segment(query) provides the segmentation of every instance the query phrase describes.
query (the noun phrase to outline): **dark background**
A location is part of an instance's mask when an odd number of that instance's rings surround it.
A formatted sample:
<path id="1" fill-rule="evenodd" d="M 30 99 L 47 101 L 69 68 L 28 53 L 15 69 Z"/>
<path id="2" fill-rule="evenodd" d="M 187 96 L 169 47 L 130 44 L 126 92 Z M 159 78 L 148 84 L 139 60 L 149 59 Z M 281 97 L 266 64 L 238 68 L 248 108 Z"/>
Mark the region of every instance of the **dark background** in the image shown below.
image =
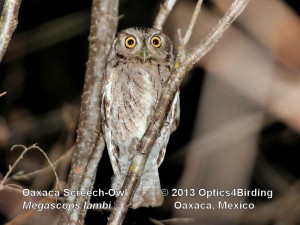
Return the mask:
<path id="1" fill-rule="evenodd" d="M 89 16 L 91 1 L 54 0 L 50 1 L 38 0 L 23 0 L 20 10 L 19 23 L 10 46 L 0 66 L 0 92 L 7 91 L 7 95 L 0 99 L 0 111 L 1 121 L 10 125 L 21 119 L 28 117 L 36 117 L 41 118 L 68 103 L 79 107 L 83 84 L 88 51 Z M 176 163 L 167 159 L 174 153 L 188 142 L 192 133 L 194 120 L 200 93 L 203 73 L 200 67 L 191 72 L 191 79 L 181 88 L 181 121 L 178 129 L 171 137 L 165 161 L 160 168 L 161 187 L 170 189 L 175 185 L 182 171 L 184 160 Z M 300 177 L 299 154 L 300 140 L 299 135 L 281 123 L 275 122 L 264 128 L 261 133 L 260 148 L 261 152 L 270 162 L 275 167 L 283 168 L 295 177 Z M 78 13 L 82 16 L 81 31 L 74 36 L 45 47 L 39 47 L 42 43 L 31 43 L 30 39 L 36 29 L 73 13 Z M 120 12 L 123 16 L 120 20 L 118 30 L 133 26 L 151 26 L 154 17 L 158 10 L 158 0 L 123 0 L 120 4 Z M 41 136 L 37 134 L 29 135 L 22 138 L 13 135 L 9 142 L 0 146 L 0 168 L 3 175 L 7 170 L 7 151 L 12 147 L 11 143 L 30 145 L 37 142 L 45 151 L 55 143 L 62 139 L 62 133 L 66 133 L 66 128 L 59 124 L 56 130 Z M 169 218 L 171 212 L 165 208 L 152 208 L 146 209 L 130 210 L 124 224 L 149 224 L 148 218 L 162 219 Z M 109 189 L 112 172 L 106 151 L 99 165 L 99 171 L 96 182 L 95 188 Z M 110 212 L 97 212 L 89 210 L 86 220 L 86 224 L 105 224 Z M 299 2 L 295 0 L 288 0 L 294 9 L 299 12 Z M 50 36 L 44 40 L 51 43 L 54 37 Z M 41 124 L 39 129 L 48 129 Z M 93 202 L 104 201 L 94 198 Z M 59 35 L 65 36 L 64 30 Z M 257 185 L 255 178 L 252 185 Z M 53 28 L 50 23 L 49 32 Z M 107 201 L 115 199 L 103 199 Z"/>

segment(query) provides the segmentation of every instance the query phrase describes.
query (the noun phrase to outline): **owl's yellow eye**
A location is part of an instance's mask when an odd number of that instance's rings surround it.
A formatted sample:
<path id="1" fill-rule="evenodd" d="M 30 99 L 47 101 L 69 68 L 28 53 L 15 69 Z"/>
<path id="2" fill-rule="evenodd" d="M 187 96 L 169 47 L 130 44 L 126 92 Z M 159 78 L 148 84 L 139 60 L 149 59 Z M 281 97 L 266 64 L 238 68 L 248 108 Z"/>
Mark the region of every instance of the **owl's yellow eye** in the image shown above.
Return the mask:
<path id="1" fill-rule="evenodd" d="M 156 36 L 154 36 L 153 38 L 152 36 L 151 42 L 152 46 L 156 48 L 159 48 L 161 45 L 161 41 L 160 37 Z"/>
<path id="2" fill-rule="evenodd" d="M 125 40 L 125 45 L 126 47 L 131 49 L 131 48 L 135 47 L 137 42 L 135 38 L 131 36 L 129 38 L 128 36 Z"/>

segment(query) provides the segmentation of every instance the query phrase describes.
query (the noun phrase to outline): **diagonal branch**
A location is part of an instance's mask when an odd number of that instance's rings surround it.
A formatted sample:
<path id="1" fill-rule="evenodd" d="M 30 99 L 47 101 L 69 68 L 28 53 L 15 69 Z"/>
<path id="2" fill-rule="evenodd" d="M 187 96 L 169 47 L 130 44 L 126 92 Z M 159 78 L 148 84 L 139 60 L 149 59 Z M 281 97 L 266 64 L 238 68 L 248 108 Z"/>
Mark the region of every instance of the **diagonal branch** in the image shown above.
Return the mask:
<path id="1" fill-rule="evenodd" d="M 194 49 L 189 55 L 190 55 L 185 63 L 187 67 L 189 69 L 200 59 L 209 51 L 210 51 L 215 44 L 222 35 L 224 32 L 232 23 L 236 18 L 244 9 L 249 1 L 250 0 L 235 0 L 232 4 L 230 8 L 220 20 L 218 23 L 209 34 L 206 39 L 205 39 L 197 46 Z"/>
<path id="2" fill-rule="evenodd" d="M 4 4 L 3 10 L 0 21 L 0 63 L 6 51 L 8 45 L 11 39 L 13 33 L 16 28 L 18 21 L 18 17 L 19 9 L 21 2 L 21 0 L 6 0 Z"/>
<path id="3" fill-rule="evenodd" d="M 67 186 L 70 190 L 81 191 L 83 190 L 87 191 L 93 189 L 97 166 L 102 154 L 104 147 L 103 137 L 101 133 L 100 114 L 100 95 L 102 79 L 105 68 L 107 55 L 114 38 L 116 32 L 118 19 L 118 10 L 119 0 L 93 0 L 91 22 L 91 27 L 89 39 L 89 57 L 85 77 L 85 81 L 80 112 L 80 118 L 75 149 Z M 77 195 L 79 196 L 70 196 L 66 197 L 65 202 L 69 205 L 80 205 L 70 210 L 65 209 L 61 211 L 60 224 L 83 224 L 87 209 L 84 208 L 84 203 L 89 202 L 90 197 Z"/>
<path id="4" fill-rule="evenodd" d="M 167 0 L 163 3 L 165 4 L 160 5 L 160 10 L 154 22 L 153 27 L 157 29 L 162 30 L 162 28 L 167 18 L 171 11 L 177 0 Z"/>
<path id="5" fill-rule="evenodd" d="M 230 8 L 219 22 L 216 27 L 214 27 L 206 39 L 205 39 L 188 54 L 185 54 L 189 57 L 181 57 L 182 51 L 178 52 L 177 60 L 170 77 L 166 82 L 162 90 L 161 96 L 154 114 L 148 127 L 138 146 L 136 155 L 134 156 L 121 191 L 126 191 L 127 194 L 118 198 L 116 202 L 108 223 L 110 225 L 120 225 L 124 219 L 133 196 L 138 185 L 150 152 L 159 134 L 170 109 L 174 97 L 179 88 L 181 81 L 194 64 L 204 56 L 214 45 L 229 26 L 242 11 L 247 4 L 249 0 L 235 0 L 232 4 Z"/>
<path id="6" fill-rule="evenodd" d="M 195 25 L 197 19 L 200 12 L 201 6 L 203 2 L 203 0 L 199 0 L 196 5 L 193 15 L 188 28 L 186 32 L 185 36 L 182 43 L 185 47 L 189 41 L 192 34 L 193 29 Z"/>
<path id="7" fill-rule="evenodd" d="M 0 92 L 0 97 L 4 96 L 4 94 L 5 96 L 7 92 L 5 91 L 1 93 Z"/>

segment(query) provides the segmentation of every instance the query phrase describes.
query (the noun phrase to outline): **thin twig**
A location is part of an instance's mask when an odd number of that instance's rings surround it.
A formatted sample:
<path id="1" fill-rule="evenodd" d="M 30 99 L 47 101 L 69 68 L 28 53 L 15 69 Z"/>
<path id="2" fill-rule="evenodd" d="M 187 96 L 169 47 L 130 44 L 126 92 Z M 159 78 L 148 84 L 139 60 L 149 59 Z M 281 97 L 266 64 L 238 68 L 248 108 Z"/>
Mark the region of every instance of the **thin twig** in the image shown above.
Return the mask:
<path id="1" fill-rule="evenodd" d="M 56 178 L 56 185 L 57 187 L 59 185 L 59 181 L 57 173 L 56 173 L 54 165 L 52 163 L 45 152 L 39 147 L 35 144 L 27 148 L 26 146 L 20 145 L 15 145 L 10 149 L 13 150 L 19 147 L 23 148 L 24 150 L 18 158 L 11 167 L 10 165 L 8 171 L 0 183 L 0 190 L 2 190 L 4 186 L 4 184 L 7 179 L 17 165 L 23 158 L 26 153 L 32 150 L 37 150 L 42 153 L 48 162 Z"/>
<path id="2" fill-rule="evenodd" d="M 91 22 L 91 27 L 89 39 L 89 57 L 85 77 L 85 81 L 80 112 L 79 126 L 75 149 L 68 181 L 67 188 L 77 191 L 86 190 L 84 191 L 92 190 L 94 183 L 98 163 L 102 155 L 104 147 L 104 141 L 101 133 L 100 108 L 100 95 L 102 79 L 108 53 L 116 33 L 118 18 L 118 10 L 119 0 L 93 0 Z M 66 209 L 61 211 L 59 224 L 83 224 L 87 209 L 83 207 L 85 202 L 89 202 L 90 196 L 68 196 L 65 200 L 66 204 L 75 204 L 79 206 L 70 211 Z"/>
<path id="3" fill-rule="evenodd" d="M 0 97 L 1 97 L 7 94 L 7 92 L 5 91 L 1 93 L 0 92 Z"/>
<path id="4" fill-rule="evenodd" d="M 180 52 L 180 54 L 177 59 L 177 61 L 184 61 L 184 59 L 186 56 L 186 51 L 184 43 L 184 37 L 183 39 L 181 29 L 178 29 L 178 37 L 179 43 L 178 48 L 178 52 Z"/>
<path id="5" fill-rule="evenodd" d="M 21 2 L 21 0 L 6 0 L 4 4 L 3 10 L 0 21 L 0 63 L 6 51 L 8 45 L 11 39 L 13 33 L 17 25 L 18 21 L 18 15 L 19 9 Z"/>
<path id="6" fill-rule="evenodd" d="M 153 27 L 157 29 L 162 30 L 162 28 L 165 22 L 173 7 L 177 0 L 167 0 L 163 3 L 165 4 L 160 5 L 160 10 L 154 22 Z"/>
<path id="7" fill-rule="evenodd" d="M 200 12 L 201 6 L 203 2 L 203 0 L 199 0 L 197 3 L 195 8 L 190 22 L 187 30 L 184 37 L 182 37 L 181 29 L 178 29 L 178 35 L 179 43 L 178 50 L 179 54 L 178 55 L 177 62 L 182 62 L 185 60 L 186 56 L 186 46 L 188 43 L 192 34 L 193 29 L 195 25 L 197 19 Z"/>
<path id="8" fill-rule="evenodd" d="M 185 63 L 189 69 L 190 68 L 211 49 L 222 35 L 227 28 L 229 27 L 239 14 L 243 11 L 249 0 L 235 0 L 232 4 L 230 8 L 220 20 L 218 23 L 209 34 L 206 39 L 203 40 L 199 45 L 195 47 L 193 51 L 191 52 L 190 57 L 187 58 L 187 62 L 185 62 Z"/>
<path id="9" fill-rule="evenodd" d="M 25 174 L 21 173 L 18 173 L 12 176 L 12 180 L 13 179 L 17 181 L 29 179 L 32 177 L 36 176 L 40 174 L 46 173 L 46 172 L 50 171 L 51 168 L 50 164 L 48 167 Z M 52 166 L 56 166 L 60 164 L 61 164 L 61 162 L 69 163 L 71 156 L 72 155 L 74 151 L 74 147 L 71 148 L 71 149 L 67 151 L 67 152 L 54 162 L 53 161 Z"/>
<path id="10" fill-rule="evenodd" d="M 205 40 L 192 51 L 188 55 L 183 62 L 178 60 L 183 58 L 178 54 L 176 63 L 169 78 L 166 82 L 162 90 L 161 96 L 151 121 L 155 123 L 149 123 L 148 127 L 143 137 L 140 142 L 136 151 L 137 152 L 133 159 L 121 190 L 128 194 L 119 197 L 116 201 L 108 223 L 110 225 L 121 225 L 124 219 L 132 198 L 138 185 L 150 152 L 159 134 L 170 109 L 173 100 L 179 88 L 181 81 L 194 64 L 204 56 L 213 46 L 238 15 L 242 12 L 244 8 L 247 4 L 249 0 L 235 0 L 225 15 L 213 29 Z"/>
<path id="11" fill-rule="evenodd" d="M 192 34 L 193 29 L 195 25 L 197 19 L 200 12 L 201 7 L 203 0 L 199 0 L 196 5 L 193 15 L 188 28 L 186 32 L 185 36 L 183 40 L 183 45 L 186 46 L 189 41 Z"/>

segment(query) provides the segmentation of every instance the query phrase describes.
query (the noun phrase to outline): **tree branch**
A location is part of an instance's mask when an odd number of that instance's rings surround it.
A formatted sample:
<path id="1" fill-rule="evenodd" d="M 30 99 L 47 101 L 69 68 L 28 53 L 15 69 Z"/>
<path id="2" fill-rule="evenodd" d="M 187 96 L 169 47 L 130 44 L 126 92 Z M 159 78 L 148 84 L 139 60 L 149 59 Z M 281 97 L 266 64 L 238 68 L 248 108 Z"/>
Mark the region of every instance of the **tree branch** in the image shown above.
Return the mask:
<path id="1" fill-rule="evenodd" d="M 197 19 L 200 12 L 201 6 L 203 2 L 203 0 L 199 0 L 196 5 L 193 15 L 188 28 L 186 32 L 185 36 L 182 43 L 185 47 L 189 41 L 192 34 L 193 29 L 195 25 Z"/>
<path id="2" fill-rule="evenodd" d="M 171 11 L 177 0 L 167 0 L 163 3 L 165 4 L 160 5 L 160 10 L 157 16 L 153 25 L 153 27 L 157 29 L 162 30 L 162 28 L 167 18 Z"/>
<path id="3" fill-rule="evenodd" d="M 78 191 L 85 190 L 85 191 L 92 190 L 95 178 L 97 166 L 102 154 L 105 144 L 101 133 L 100 108 L 100 95 L 102 79 L 106 64 L 106 59 L 111 45 L 116 33 L 118 18 L 118 10 L 119 0 L 93 0 L 92 11 L 90 36 L 89 37 L 89 58 L 88 60 L 81 106 L 78 132 L 72 164 L 67 187 L 70 189 Z M 89 201 L 91 197 L 83 196 L 69 196 L 64 200 L 68 205 L 77 204 L 81 206 L 70 211 L 66 210 L 61 211 L 60 224 L 83 224 L 87 209 L 83 208 L 84 203 Z"/>
<path id="4" fill-rule="evenodd" d="M 186 63 L 188 68 L 190 68 L 210 50 L 215 44 L 222 35 L 227 28 L 229 27 L 239 14 L 243 11 L 249 0 L 235 0 L 232 4 L 230 8 L 220 20 L 217 26 L 215 26 L 206 39 L 205 39 L 197 46 L 194 49 L 190 54 L 190 58 L 189 56 Z"/>
<path id="5" fill-rule="evenodd" d="M 4 96 L 4 94 L 5 96 L 7 92 L 5 91 L 1 93 L 0 92 L 0 97 Z"/>
<path id="6" fill-rule="evenodd" d="M 3 10 L 0 21 L 0 63 L 6 51 L 8 45 L 11 39 L 13 33 L 16 28 L 18 21 L 18 17 L 19 9 L 21 2 L 21 0 L 6 0 L 4 4 Z"/>
<path id="7" fill-rule="evenodd" d="M 124 219 L 132 198 L 138 185 L 150 152 L 159 134 L 170 109 L 173 99 L 179 88 L 181 81 L 194 64 L 204 56 L 214 45 L 229 26 L 242 11 L 247 4 L 249 0 L 235 0 L 232 4 L 230 8 L 219 22 L 216 27 L 214 27 L 206 39 L 205 39 L 188 54 L 184 54 L 184 50 L 179 51 L 175 65 L 169 78 L 164 85 L 157 107 L 149 125 L 144 135 L 139 144 L 136 152 L 137 152 L 133 159 L 123 185 L 121 191 L 125 191 L 126 195 L 121 196 L 116 200 L 115 205 L 108 222 L 109 225 L 120 225 Z M 160 27 L 156 25 L 153 27 Z"/>

